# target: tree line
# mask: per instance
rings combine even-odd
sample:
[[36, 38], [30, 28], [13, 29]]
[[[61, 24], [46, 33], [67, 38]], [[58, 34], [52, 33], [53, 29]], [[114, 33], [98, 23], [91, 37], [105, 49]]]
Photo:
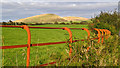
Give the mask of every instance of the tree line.
[[55, 21], [54, 23], [30, 23], [18, 22], [14, 22], [11, 20], [7, 21], [9, 22], [1, 22], [0, 25], [38, 25], [51, 24], [62, 24], [66, 25], [75, 24], [88, 24], [88, 22], [86, 21], [77, 22], [71, 21], [67, 23], [63, 22], [59, 22]]

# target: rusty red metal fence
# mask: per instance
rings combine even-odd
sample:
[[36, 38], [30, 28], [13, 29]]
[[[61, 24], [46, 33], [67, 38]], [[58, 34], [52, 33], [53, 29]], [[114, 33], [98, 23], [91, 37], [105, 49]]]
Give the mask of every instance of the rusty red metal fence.
[[[38, 46], [51, 45], [58, 44], [69, 43], [69, 56], [71, 59], [72, 47], [71, 43], [73, 43], [79, 41], [86, 41], [84, 39], [80, 40], [72, 40], [72, 33], [70, 29], [76, 29], [85, 30], [87, 32], [88, 36], [87, 40], [90, 40], [94, 39], [92, 40], [98, 39], [98, 43], [100, 43], [100, 38], [102, 38], [101, 43], [103, 43], [104, 39], [103, 41], [104, 37], [107, 39], [108, 39], [108, 38], [111, 34], [111, 32], [109, 30], [105, 29], [99, 29], [95, 28], [92, 30], [96, 30], [98, 33], [98, 37], [96, 38], [90, 38], [90, 31], [88, 29], [84, 28], [69, 28], [65, 27], [61, 28], [53, 27], [33, 27], [24, 25], [20, 26], [16, 26], [6, 25], [0, 25], [0, 27], [6, 27], [17, 28], [21, 28], [26, 30], [27, 32], [28, 37], [28, 41], [27, 44], [23, 45], [19, 45], [5, 46], [0, 46], [0, 49], [9, 49], [16, 48], [27, 47], [27, 56], [26, 65], [28, 68], [30, 61], [30, 47], [33, 46]], [[69, 34], [69, 41], [54, 42], [46, 43], [31, 44], [31, 36], [30, 29], [29, 28], [44, 29], [61, 29], [66, 30]], [[49, 64], [54, 64], [57, 62], [51, 62], [51, 63], [39, 65], [42, 66], [47, 66]], [[87, 50], [88, 51], [90, 47], [88, 47]], [[101, 34], [102, 31], [102, 36]]]

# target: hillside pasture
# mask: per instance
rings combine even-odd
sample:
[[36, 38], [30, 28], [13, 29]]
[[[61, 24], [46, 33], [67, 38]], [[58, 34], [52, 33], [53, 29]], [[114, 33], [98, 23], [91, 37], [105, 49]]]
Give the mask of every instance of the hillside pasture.
[[[39, 46], [31, 47], [30, 58], [30, 66], [34, 66], [42, 64], [52, 62], [56, 60], [54, 59], [60, 59], [63, 55], [64, 54], [67, 58], [68, 56], [67, 50], [69, 50], [68, 44], [67, 43], [65, 44], [61, 44], [45, 46]], [[30, 29], [31, 33], [31, 42], [32, 44], [37, 43], [41, 43], [54, 42], [65, 41], [69, 39], [69, 35], [67, 31], [59, 29]], [[27, 44], [27, 35], [26, 31], [20, 28], [7, 28], [3, 27], [2, 30], [2, 38], [3, 44], [2, 46], [19, 45], [23, 44]], [[26, 64], [26, 60], [27, 48], [16, 48], [12, 49], [4, 49], [3, 52], [3, 66], [25, 66]], [[88, 28], [87, 25], [35, 25], [33, 26], [46, 27], [60, 27], [77, 28]], [[71, 30], [73, 35], [73, 39], [82, 39], [86, 37], [87, 37], [87, 32], [82, 30]], [[55, 58], [51, 57], [54, 55]]]

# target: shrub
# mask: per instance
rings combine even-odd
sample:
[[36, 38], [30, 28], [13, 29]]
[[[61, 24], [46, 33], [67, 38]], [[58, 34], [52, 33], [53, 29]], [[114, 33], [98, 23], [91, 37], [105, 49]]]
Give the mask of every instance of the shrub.
[[26, 23], [22, 22], [20, 22], [20, 25], [26, 25]]
[[116, 29], [114, 28], [116, 27], [107, 23], [101, 23], [103, 22], [99, 23], [95, 23], [95, 24], [90, 26], [89, 24], [90, 29], [91, 28], [97, 28], [102, 29], [106, 29], [110, 30], [112, 35], [117, 33]]
[[7, 22], [2, 22], [2, 25], [7, 25]]
[[58, 24], [57, 20], [54, 24]]
[[66, 24], [63, 22], [61, 23], [59, 24]]
[[43, 25], [43, 23], [36, 23], [36, 25]]
[[66, 23], [66, 25], [69, 25], [71, 23]]
[[73, 24], [81, 24], [78, 22], [73, 22]]
[[[120, 54], [119, 51], [120, 47], [118, 43], [119, 43], [119, 40], [118, 35], [112, 35], [114, 36], [110, 36], [109, 39], [106, 39], [103, 44], [99, 43], [98, 44], [96, 40], [91, 40], [87, 41], [87, 40], [83, 42], [84, 41], [79, 41], [76, 43], [72, 45], [73, 51], [71, 57], [71, 59], [66, 58], [69, 56], [64, 56], [64, 57], [61, 55], [62, 58], [60, 60], [56, 60], [59, 62], [56, 64], [60, 65], [69, 66], [95, 66], [93, 67], [102, 66], [119, 66], [120, 64], [120, 56], [119, 58]], [[87, 47], [91, 47], [90, 48], [87, 52]], [[69, 48], [66, 50], [69, 51]]]
[[89, 25], [90, 28], [94, 28], [107, 29], [111, 31], [113, 33], [111, 34], [116, 34], [117, 33], [118, 34], [119, 29], [120, 31], [119, 25], [120, 27], [120, 19], [118, 14], [115, 10], [112, 14], [112, 12], [104, 12], [100, 11], [102, 12], [97, 16], [95, 18], [91, 19], [95, 25], [91, 27], [91, 25]]
[[87, 24], [89, 22], [85, 21], [81, 21], [83, 22], [80, 22], [80, 24]]
[[73, 24], [73, 21], [70, 21], [71, 24]]

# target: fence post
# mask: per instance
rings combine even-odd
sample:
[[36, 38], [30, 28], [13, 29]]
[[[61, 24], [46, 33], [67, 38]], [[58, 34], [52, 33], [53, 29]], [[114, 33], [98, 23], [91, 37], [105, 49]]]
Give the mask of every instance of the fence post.
[[90, 37], [90, 33], [88, 29], [84, 28], [81, 29], [86, 31], [88, 35], [88, 40]]
[[99, 29], [94, 28], [94, 31], [95, 29], [98, 33], [98, 44], [100, 42], [100, 38], [101, 34], [99, 30]]
[[63, 27], [63, 31], [64, 30], [68, 31], [69, 35], [70, 42], [69, 43], [69, 47], [70, 49], [69, 54], [69, 58], [71, 56], [72, 50], [72, 45], [71, 47], [72, 39], [72, 33], [70, 29], [66, 27]]
[[104, 40], [103, 34], [103, 30], [102, 29], [98, 29], [102, 32], [102, 42], [101, 40], [102, 44]]
[[28, 26], [24, 25], [22, 26], [24, 30], [25, 29], [27, 32], [28, 38], [27, 45], [28, 43], [27, 50], [27, 59], [26, 64], [27, 68], [28, 68], [30, 60], [30, 51], [31, 39], [31, 34]]
[[101, 29], [105, 32], [105, 37], [106, 39], [107, 31], [105, 29]]
[[[88, 36], [87, 40], [88, 38], [88, 41], [90, 37], [90, 33], [88, 29], [84, 28], [81, 29], [84, 30], [87, 32]], [[91, 46], [87, 47], [87, 51], [88, 51], [90, 47]]]
[[105, 38], [108, 39], [108, 34], [110, 37], [111, 33], [109, 30], [105, 29], [102, 30], [105, 32]]
[[111, 34], [111, 32], [110, 31], [106, 29], [106, 30], [108, 33], [107, 39]]

